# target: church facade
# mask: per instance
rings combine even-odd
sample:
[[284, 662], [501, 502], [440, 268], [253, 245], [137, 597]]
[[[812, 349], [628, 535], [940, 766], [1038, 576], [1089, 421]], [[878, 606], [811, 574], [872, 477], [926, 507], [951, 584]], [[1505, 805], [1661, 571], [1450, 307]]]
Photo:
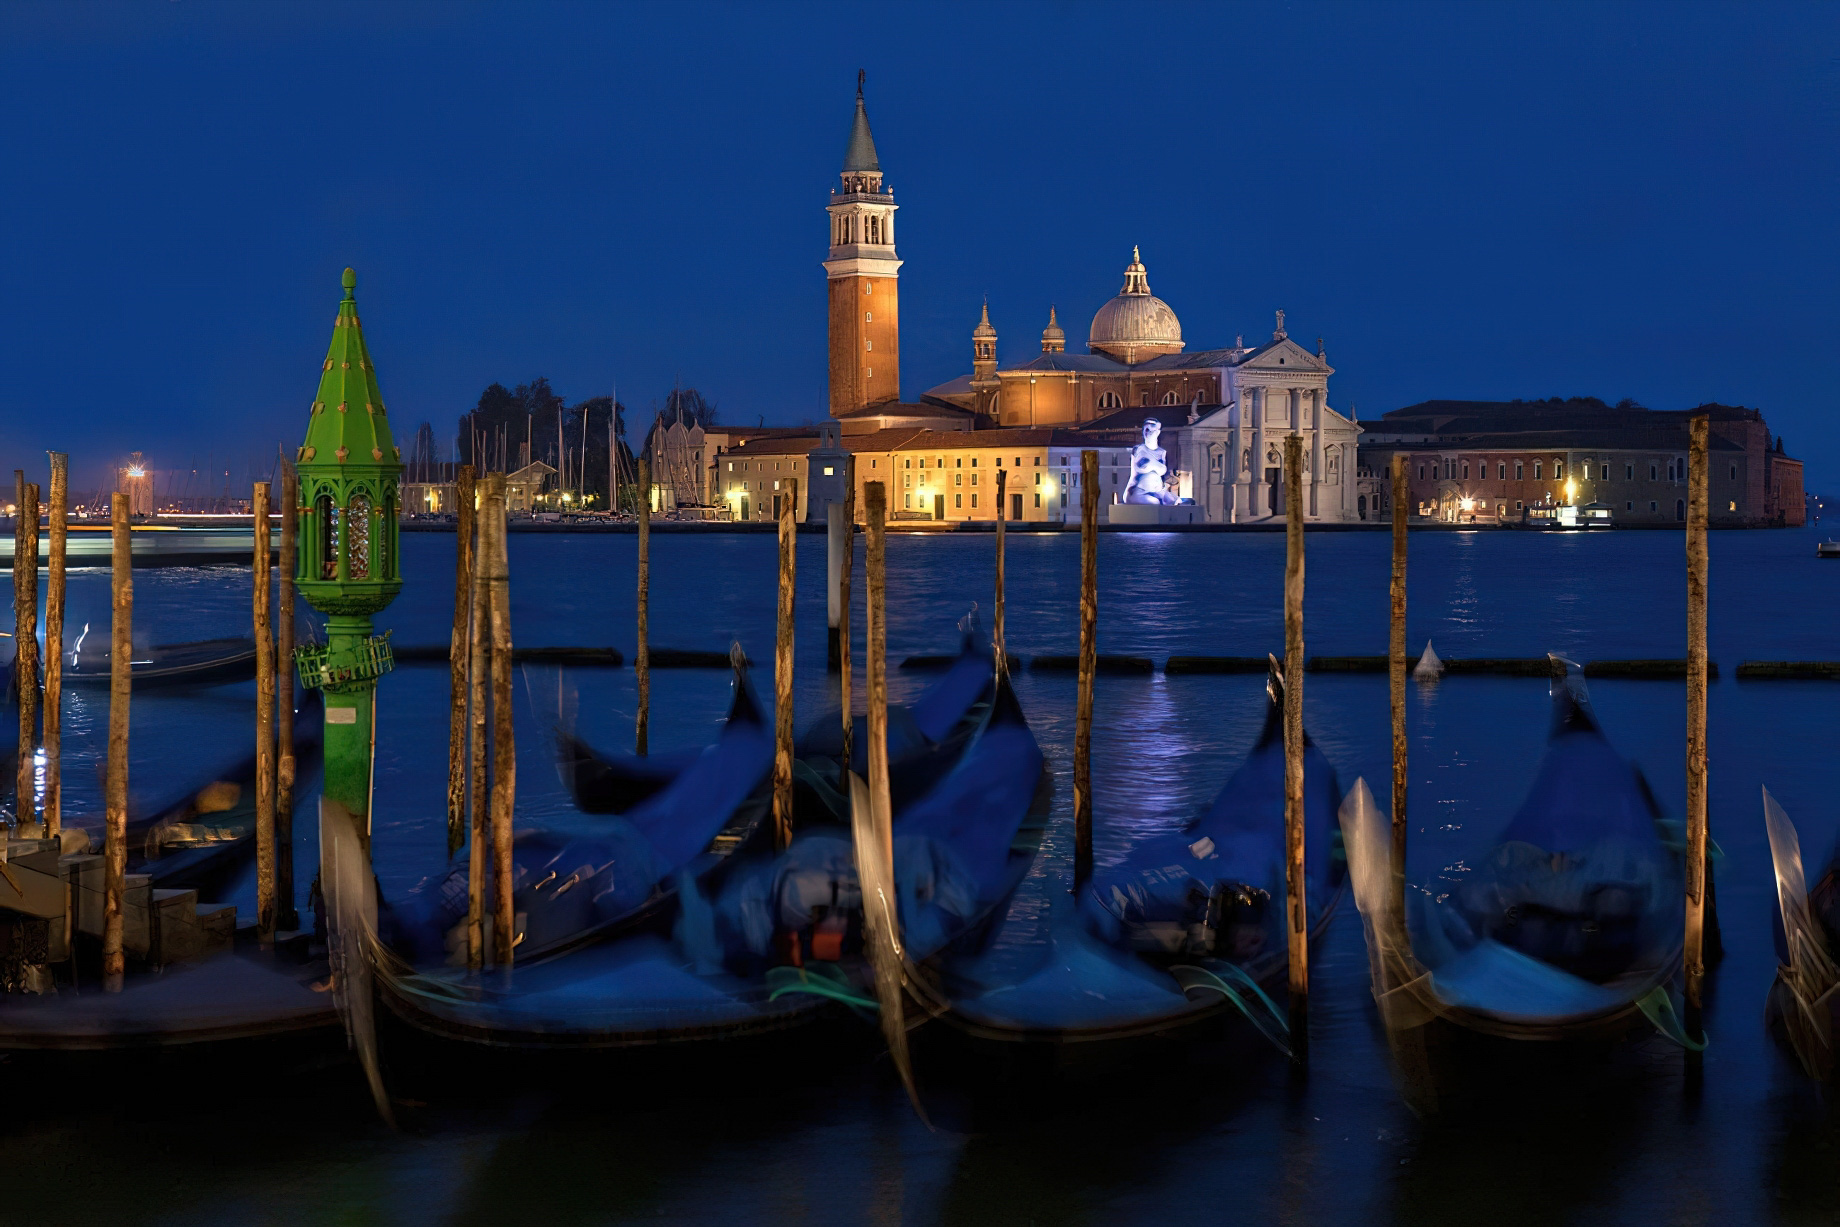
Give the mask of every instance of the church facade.
[[996, 360], [997, 334], [986, 311], [973, 333], [973, 372], [929, 391], [924, 400], [956, 405], [1000, 427], [1046, 427], [1098, 432], [1135, 431], [1151, 416], [1160, 421], [1174, 487], [1213, 523], [1251, 522], [1283, 515], [1283, 439], [1294, 432], [1304, 439], [1306, 519], [1337, 521], [1357, 519], [1353, 477], [1360, 426], [1328, 404], [1329, 364], [1320, 339], [1313, 353], [1289, 337], [1281, 310], [1270, 342], [1188, 352], [1174, 309], [1151, 293], [1146, 266], [1135, 248], [1120, 291], [1094, 314], [1084, 354], [1067, 352], [1065, 333], [1052, 306], [1038, 356], [1006, 367]]

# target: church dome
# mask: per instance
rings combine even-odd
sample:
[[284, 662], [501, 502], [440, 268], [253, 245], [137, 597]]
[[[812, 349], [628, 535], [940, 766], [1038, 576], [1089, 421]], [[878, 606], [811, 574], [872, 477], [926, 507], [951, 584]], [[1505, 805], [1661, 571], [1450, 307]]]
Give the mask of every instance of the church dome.
[[1125, 284], [1119, 294], [1100, 308], [1093, 318], [1089, 334], [1089, 349], [1132, 363], [1157, 355], [1181, 352], [1184, 347], [1179, 322], [1171, 307], [1150, 293], [1145, 266], [1141, 262], [1138, 249], [1134, 247], [1132, 263], [1127, 267]]

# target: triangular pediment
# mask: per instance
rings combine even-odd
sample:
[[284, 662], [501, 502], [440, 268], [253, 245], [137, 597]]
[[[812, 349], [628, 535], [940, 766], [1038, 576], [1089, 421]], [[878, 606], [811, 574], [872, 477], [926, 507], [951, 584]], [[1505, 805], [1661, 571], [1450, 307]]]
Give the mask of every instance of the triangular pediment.
[[1251, 354], [1240, 365], [1242, 370], [1267, 370], [1323, 372], [1331, 369], [1324, 360], [1287, 337], [1272, 342]]

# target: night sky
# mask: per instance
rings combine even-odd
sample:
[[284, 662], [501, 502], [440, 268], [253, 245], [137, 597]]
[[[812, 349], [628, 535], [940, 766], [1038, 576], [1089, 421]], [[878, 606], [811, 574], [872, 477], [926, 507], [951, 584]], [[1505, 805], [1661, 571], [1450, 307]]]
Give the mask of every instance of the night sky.
[[346, 264], [359, 270], [359, 306], [400, 443], [425, 419], [447, 440], [486, 384], [546, 376], [571, 402], [612, 390], [641, 415], [678, 381], [704, 391], [728, 421], [792, 423], [826, 414], [824, 207], [842, 158], [860, 66], [882, 163], [898, 203], [904, 397], [967, 371], [979, 302], [987, 294], [1005, 363], [1032, 356], [1052, 301], [1075, 349], [1139, 243], [1153, 290], [1177, 311], [1191, 349], [1267, 339], [1280, 306], [1296, 339], [1326, 338], [1333, 405], [1366, 418], [1427, 398], [1593, 395], [1676, 409], [1711, 400], [1761, 407], [1819, 491], [1839, 478], [1836, 203], [1840, 198], [1840, 5], [1476, 4], [539, 5], [150, 2], [131, 5], [9, 4], [0, 10], [0, 146], [6, 168], [0, 466], [44, 468], [43, 448], [69, 450], [79, 487], [137, 448], [158, 468], [252, 464], [302, 437]]

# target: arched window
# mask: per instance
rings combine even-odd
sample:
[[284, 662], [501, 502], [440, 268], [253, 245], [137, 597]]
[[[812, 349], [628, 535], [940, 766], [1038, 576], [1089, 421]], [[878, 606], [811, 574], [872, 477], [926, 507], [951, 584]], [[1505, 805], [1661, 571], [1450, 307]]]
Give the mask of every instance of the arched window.
[[1096, 406], [1101, 410], [1108, 410], [1121, 408], [1123, 404], [1122, 400], [1116, 392], [1108, 391], [1099, 395]]
[[347, 578], [354, 580], [371, 579], [372, 548], [371, 537], [371, 503], [367, 496], [360, 494], [353, 496], [349, 504], [347, 532]]
[[1161, 403], [1164, 405], [1174, 405], [1179, 403], [1177, 393], [1173, 390], [1165, 393], [1162, 398]]
[[334, 580], [338, 579], [339, 529], [339, 514], [330, 494], [321, 494], [316, 501], [316, 516], [317, 547], [319, 558], [319, 577], [324, 580]]
[[395, 495], [391, 493], [385, 500], [380, 528], [381, 532], [377, 545], [378, 576], [383, 579], [391, 580], [396, 578], [396, 538], [398, 515]]

